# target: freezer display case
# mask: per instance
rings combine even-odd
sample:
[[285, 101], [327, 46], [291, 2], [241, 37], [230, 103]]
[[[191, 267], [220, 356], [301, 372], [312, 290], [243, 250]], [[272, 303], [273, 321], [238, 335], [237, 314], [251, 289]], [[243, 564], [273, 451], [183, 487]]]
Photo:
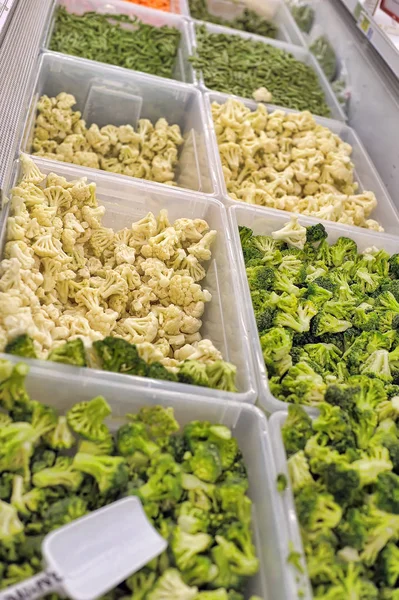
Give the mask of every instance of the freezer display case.
[[[41, 570], [41, 540], [51, 531], [129, 494], [139, 497], [149, 520], [169, 543], [166, 552], [102, 596], [110, 600], [292, 600], [302, 598], [395, 600], [399, 581], [398, 453], [399, 383], [399, 222], [397, 184], [397, 80], [383, 70], [340, 4], [331, 0], [242, 2], [219, 0], [18, 0], [0, 3], [0, 354], [0, 596]], [[381, 115], [378, 94], [387, 99]]]

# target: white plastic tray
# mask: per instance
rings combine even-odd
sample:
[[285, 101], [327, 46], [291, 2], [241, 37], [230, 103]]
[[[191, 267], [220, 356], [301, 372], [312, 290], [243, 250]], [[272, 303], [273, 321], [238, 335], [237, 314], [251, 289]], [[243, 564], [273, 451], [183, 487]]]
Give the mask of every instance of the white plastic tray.
[[[374, 191], [378, 204], [370, 217], [379, 221], [387, 234], [399, 234], [399, 214], [392, 200], [371, 159], [354, 129], [339, 121], [315, 116], [316, 122], [328, 128], [340, 136], [342, 140], [350, 144], [353, 149], [351, 157], [355, 167], [354, 172], [355, 179], [359, 185], [359, 191]], [[221, 93], [212, 92], [205, 94], [205, 103], [212, 146], [216, 150], [214, 160], [216, 168], [218, 172], [219, 186], [225, 198], [225, 202], [229, 205], [244, 206], [244, 202], [234, 200], [228, 194], [224, 178], [211, 111], [212, 101], [223, 105], [231, 96], [239, 100], [252, 110], [256, 110], [257, 102]], [[273, 213], [284, 214], [288, 217], [293, 213], [260, 206], [261, 211], [266, 210]], [[368, 231], [363, 228], [353, 226], [349, 228], [354, 231]], [[268, 109], [273, 110], [279, 107], [267, 104]], [[290, 109], [283, 109], [288, 113], [298, 112]], [[314, 220], [321, 221], [313, 217], [307, 217]], [[332, 222], [322, 221], [327, 224]]]
[[[161, 209], [167, 209], [170, 221], [180, 218], [201, 218], [206, 220], [212, 229], [217, 231], [218, 235], [212, 249], [212, 258], [208, 265], [206, 278], [202, 282], [203, 286], [211, 292], [212, 300], [207, 305], [202, 319], [203, 325], [201, 329], [202, 337], [211, 339], [216, 347], [222, 352], [224, 359], [237, 365], [237, 381], [238, 393], [232, 393], [184, 384], [130, 376], [94, 370], [97, 378], [110, 378], [116, 381], [127, 380], [133, 386], [138, 382], [144, 387], [154, 390], [164, 389], [174, 393], [180, 392], [188, 394], [254, 403], [256, 395], [255, 379], [244, 320], [244, 309], [236, 292], [239, 285], [230, 241], [227, 215], [221, 203], [204, 195], [172, 189], [165, 186], [155, 186], [147, 182], [140, 182], [127, 177], [118, 177], [95, 170], [76, 169], [74, 165], [44, 160], [34, 159], [42, 173], [55, 172], [69, 180], [84, 176], [96, 183], [98, 202], [106, 207], [104, 225], [118, 230], [142, 218], [150, 211], [157, 215]], [[0, 241], [4, 243], [7, 209], [1, 213], [0, 230], [2, 234]], [[18, 167], [15, 168], [14, 181], [18, 179]], [[55, 369], [54, 363], [48, 362], [49, 370]]]
[[143, 22], [158, 27], [166, 25], [178, 29], [181, 33], [181, 39], [173, 75], [174, 79], [188, 83], [197, 83], [196, 77], [191, 65], [187, 59], [190, 54], [190, 33], [187, 20], [184, 16], [154, 9], [121, 0], [53, 0], [53, 11], [46, 28], [44, 29], [43, 46], [48, 49], [55, 23], [55, 14], [58, 6], [64, 6], [70, 12], [80, 15], [84, 13], [93, 11], [104, 14], [122, 14], [127, 15], [132, 18], [137, 17]]
[[[247, 467], [249, 483], [249, 495], [253, 502], [253, 518], [256, 547], [261, 566], [259, 574], [251, 579], [247, 594], [258, 594], [263, 600], [290, 600], [294, 597], [295, 583], [293, 570], [285, 563], [288, 552], [288, 537], [282, 506], [276, 491], [276, 472], [274, 467], [267, 421], [261, 411], [253, 406], [232, 402], [227, 404], [216, 397], [198, 399], [188, 393], [172, 393], [164, 389], [154, 390], [129, 385], [127, 377], [118, 383], [109, 379], [99, 380], [96, 374], [84, 369], [76, 378], [76, 370], [70, 367], [60, 370], [57, 365], [47, 368], [37, 361], [26, 360], [31, 367], [27, 380], [27, 391], [35, 398], [57, 408], [61, 412], [65, 412], [76, 402], [89, 400], [98, 395], [103, 395], [111, 405], [113, 418], [107, 421], [112, 430], [122, 425], [124, 414], [138, 411], [142, 406], [160, 404], [174, 409], [176, 420], [183, 426], [192, 420], [205, 420], [230, 427], [237, 440]], [[8, 358], [15, 363], [21, 359], [2, 354], [0, 358]]]
[[[258, 400], [261, 407], [269, 414], [278, 411], [287, 410], [288, 404], [274, 397], [269, 389], [267, 373], [262, 353], [245, 270], [238, 229], [239, 226], [246, 226], [252, 228], [255, 234], [269, 235], [273, 231], [280, 229], [283, 225], [289, 221], [289, 216], [282, 211], [261, 209], [242, 204], [229, 209], [232, 242], [235, 250], [237, 270], [240, 280], [241, 289], [240, 294], [242, 303], [246, 311], [247, 335], [250, 340], [258, 386]], [[328, 235], [328, 240], [333, 243], [339, 236], [347, 236], [357, 242], [359, 253], [368, 247], [374, 246], [384, 249], [391, 254], [399, 252], [399, 241], [398, 237], [368, 231], [342, 225], [324, 222]], [[316, 220], [301, 216], [298, 221], [305, 226], [314, 224]], [[315, 412], [308, 407], [304, 407], [310, 412]]]
[[83, 59], [52, 52], [44, 52], [39, 59], [36, 80], [30, 95], [29, 108], [21, 150], [29, 153], [31, 149], [37, 102], [41, 95], [55, 96], [61, 92], [66, 92], [74, 95], [77, 101], [74, 110], [79, 110], [89, 126], [93, 123], [103, 126], [109, 124], [117, 125], [130, 124], [135, 127], [139, 118], [147, 118], [154, 123], [163, 116], [170, 124], [179, 124], [185, 142], [179, 149], [179, 161], [177, 181], [178, 186], [214, 195], [218, 192], [218, 181], [217, 170], [211, 160], [210, 137], [206, 124], [206, 114], [202, 94], [194, 87], [178, 82]]
[[[230, 35], [234, 35], [273, 46], [291, 53], [296, 59], [312, 67], [318, 77], [321, 87], [325, 94], [326, 102], [330, 108], [332, 118], [343, 121], [346, 121], [346, 116], [335, 95], [328, 81], [315, 58], [306, 48], [293, 45], [283, 41], [271, 39], [250, 33], [236, 30], [226, 27], [212, 24], [192, 19], [190, 23], [190, 28], [192, 51], [197, 48], [195, 27], [198, 25], [204, 25], [209, 33]], [[196, 75], [202, 90], [218, 92], [217, 90], [210, 90], [204, 82], [202, 71]]]
[[[288, 42], [295, 45], [305, 46], [305, 40], [301, 32], [292, 16], [290, 11], [283, 0], [277, 0], [278, 7], [274, 16], [271, 20], [278, 28], [278, 33], [276, 39]], [[238, 17], [243, 13], [246, 6], [243, 2], [237, 2], [230, 0], [207, 0], [207, 8], [212, 15], [228, 20], [232, 20]], [[189, 4], [187, 1], [188, 7], [188, 14], [190, 14]]]
[[[273, 456], [277, 473], [283, 473], [287, 478], [288, 484], [286, 489], [281, 495], [284, 514], [284, 521], [288, 529], [290, 540], [296, 552], [300, 553], [302, 557], [301, 563], [304, 573], [297, 573], [297, 594], [293, 597], [303, 600], [312, 600], [313, 597], [311, 584], [306, 571], [306, 561], [300, 532], [300, 528], [296, 512], [293, 492], [290, 483], [287, 461], [287, 457], [282, 437], [282, 428], [289, 413], [281, 411], [273, 414], [269, 421], [270, 436]], [[301, 596], [298, 595], [301, 591]]]

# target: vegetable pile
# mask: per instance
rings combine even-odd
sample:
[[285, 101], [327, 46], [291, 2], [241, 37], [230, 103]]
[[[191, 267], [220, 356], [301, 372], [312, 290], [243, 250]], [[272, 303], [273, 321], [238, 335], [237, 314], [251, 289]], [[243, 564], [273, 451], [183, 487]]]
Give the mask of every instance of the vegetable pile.
[[178, 29], [166, 26], [156, 27], [131, 18], [126, 15], [102, 14], [94, 12], [88, 12], [82, 15], [71, 14], [61, 5], [57, 10], [54, 31], [50, 41], [50, 50], [127, 68], [173, 79], [173, 73], [178, 51], [181, 35]]
[[358, 194], [358, 185], [354, 180], [354, 166], [350, 158], [352, 147], [326, 127], [317, 124], [309, 111], [294, 115], [277, 109], [269, 114], [265, 105], [259, 104], [253, 112], [238, 100], [230, 99], [224, 104], [212, 103], [212, 113], [227, 190], [232, 199], [277, 209], [300, 213], [321, 219], [383, 231], [379, 223], [369, 217], [377, 203], [374, 193], [366, 191]]
[[[222, 362], [222, 356], [209, 339], [202, 339], [200, 332], [205, 304], [211, 300], [211, 294], [198, 283], [207, 276], [203, 264], [211, 259], [211, 246], [217, 234], [204, 220], [181, 218], [170, 225], [166, 211], [162, 210], [156, 219], [152, 213], [118, 232], [101, 224], [106, 209], [97, 202], [95, 185], [83, 179], [69, 182], [64, 178], [52, 173], [45, 177], [31, 159], [22, 154], [21, 159], [24, 169], [22, 180], [11, 192], [11, 212], [7, 225], [7, 241], [0, 267], [0, 308], [2, 319], [0, 330], [0, 345], [2, 349], [17, 336], [25, 333], [34, 340], [34, 349], [37, 356], [43, 358], [66, 341], [81, 339], [87, 347], [107, 336], [115, 336], [137, 346], [127, 354], [138, 353], [147, 363], [158, 362], [176, 374], [188, 359], [191, 364], [194, 377], [199, 381], [218, 381], [217, 386], [235, 392], [235, 366]], [[216, 364], [213, 376], [205, 369]]]
[[270, 236], [256, 235], [247, 227], [239, 228], [249, 286], [264, 359], [268, 372], [271, 394], [285, 402], [315, 406], [325, 402], [339, 405], [341, 396], [353, 391], [356, 401], [366, 403], [370, 410], [370, 418], [374, 420], [376, 404], [390, 406], [390, 398], [399, 394], [399, 254], [390, 255], [385, 251], [372, 247], [359, 253], [355, 242], [347, 237], [340, 237], [330, 246], [323, 224], [303, 228], [295, 218]]
[[189, 0], [190, 15], [195, 19], [229, 27], [233, 29], [245, 31], [266, 37], [273, 38], [277, 38], [278, 28], [274, 23], [261, 17], [253, 10], [245, 8], [240, 16], [232, 19], [227, 19], [213, 15], [208, 9], [208, 5], [207, 0]]
[[143, 407], [135, 414], [126, 415], [124, 424], [112, 433], [104, 420], [112, 426], [110, 406], [103, 396], [76, 403], [63, 416], [50, 406], [30, 399], [24, 384], [27, 365], [1, 360], [0, 365], [0, 530], [0, 588], [11, 586], [41, 570], [41, 541], [46, 534], [90, 512], [127, 495], [139, 496], [147, 515], [160, 533], [168, 542], [168, 550], [108, 594], [109, 599], [127, 598], [153, 600], [244, 600], [242, 592], [249, 577], [257, 573], [259, 565], [251, 533], [251, 500], [246, 494], [248, 487], [246, 469], [237, 442], [228, 427], [204, 421], [191, 421], [181, 432], [172, 409], [159, 406]]
[[312, 422], [302, 407], [291, 405], [282, 432], [288, 457], [288, 467], [307, 563], [307, 569], [313, 588], [313, 598], [323, 600], [394, 600], [398, 599], [399, 577], [399, 433], [397, 425], [399, 414], [399, 395], [384, 401], [384, 387], [380, 379], [361, 376], [358, 384], [339, 385], [327, 402], [320, 405], [320, 415]]
[[336, 55], [334, 49], [326, 36], [322, 35], [315, 39], [313, 43], [309, 46], [310, 51], [314, 54], [327, 78], [331, 81], [336, 77], [338, 67]]
[[291, 12], [299, 28], [305, 33], [310, 33], [314, 22], [315, 12], [313, 8], [310, 4], [292, 3], [290, 7]]
[[94, 123], [88, 129], [79, 111], [71, 110], [77, 101], [73, 95], [62, 92], [55, 97], [41, 96], [37, 106], [38, 112], [35, 124], [33, 144], [33, 154], [43, 157], [139, 178], [175, 186], [175, 168], [177, 164], [178, 148], [183, 142], [179, 126], [174, 124], [170, 126], [164, 118], [160, 118], [154, 126], [148, 119], [139, 119], [137, 131], [130, 125], [115, 126], [110, 124], [100, 128]]
[[311, 67], [296, 59], [291, 53], [265, 43], [229, 34], [219, 34], [209, 33], [205, 26], [196, 26], [197, 46], [195, 55], [190, 59], [195, 69], [202, 72], [205, 85], [210, 89], [249, 98], [260, 88], [265, 87], [272, 96], [272, 103], [298, 110], [308, 110], [317, 115], [330, 116], [330, 111], [316, 73]]

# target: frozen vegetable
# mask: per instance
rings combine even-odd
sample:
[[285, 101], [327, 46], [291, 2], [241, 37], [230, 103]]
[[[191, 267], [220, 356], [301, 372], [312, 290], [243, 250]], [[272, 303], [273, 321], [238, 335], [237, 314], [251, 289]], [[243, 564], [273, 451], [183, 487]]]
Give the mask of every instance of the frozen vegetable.
[[[276, 38], [278, 33], [278, 27], [273, 23], [261, 17], [254, 11], [248, 8], [243, 10], [241, 15], [232, 19], [225, 18], [213, 15], [208, 9], [208, 5], [207, 0], [189, 0], [190, 17], [200, 20], [226, 26], [233, 29], [247, 31], [259, 35], [271, 38]], [[233, 1], [230, 6], [226, 4], [226, 16], [228, 16], [229, 10], [234, 7]]]
[[293, 0], [290, 7], [291, 12], [299, 28], [305, 33], [310, 33], [311, 29], [312, 29], [315, 15], [315, 11], [311, 5]]
[[[342, 235], [333, 243], [328, 242], [326, 229], [320, 224], [303, 228], [294, 217], [284, 228], [269, 235], [256, 235], [247, 227], [241, 228], [240, 234], [252, 302], [263, 356], [268, 373], [270, 390], [275, 397], [285, 402], [310, 406], [319, 406], [326, 402], [344, 407], [355, 401], [369, 408], [371, 420], [377, 418], [374, 408], [376, 403], [395, 414], [396, 404], [383, 404], [399, 394], [399, 286], [396, 255], [390, 256], [385, 250], [371, 247], [359, 253], [356, 242]], [[294, 436], [303, 451], [306, 441], [306, 433], [296, 426]], [[358, 438], [366, 432], [359, 430]]]
[[168, 0], [124, 0], [133, 3], [138, 4], [149, 7], [149, 8], [153, 8], [166, 11], [169, 12], [170, 10], [170, 1]]
[[[394, 599], [397, 595], [399, 579], [399, 505], [397, 501], [399, 489], [399, 432], [395, 420], [383, 414], [382, 406], [394, 401], [373, 389], [378, 379], [364, 377], [364, 381], [337, 384], [333, 395], [320, 405], [320, 415], [311, 421], [301, 406], [290, 406], [282, 432], [288, 456], [288, 470], [302, 536], [308, 571], [315, 598]], [[296, 434], [297, 427], [307, 435], [303, 438]]]
[[57, 10], [54, 31], [50, 41], [50, 49], [59, 52], [160, 76], [172, 78], [177, 57], [181, 34], [178, 29], [166, 26], [156, 27], [142, 22], [135, 18], [130, 18], [126, 15], [110, 14], [102, 14], [95, 12], [89, 12], [79, 15], [69, 13], [63, 6], [59, 6]]
[[[95, 185], [83, 179], [69, 181], [51, 172], [46, 178], [31, 159], [22, 154], [21, 160], [24, 166], [22, 180], [11, 192], [11, 215], [8, 220], [4, 258], [0, 264], [1, 349], [7, 348], [24, 355], [84, 366], [87, 361], [83, 347], [94, 347], [101, 360], [111, 352], [108, 335], [135, 346], [114, 346], [116, 356], [126, 353], [129, 363], [143, 357], [139, 374], [166, 379], [178, 371], [185, 361], [199, 361], [207, 366], [207, 384], [234, 392], [235, 367], [223, 361], [221, 352], [207, 339], [203, 339], [200, 333], [205, 304], [211, 301], [211, 293], [200, 284], [206, 275], [206, 264], [211, 258], [211, 247], [217, 235], [203, 219], [181, 218], [170, 224], [166, 210], [162, 210], [157, 218], [151, 213], [118, 232], [101, 224], [106, 209], [97, 202]], [[186, 373], [186, 380], [196, 381], [195, 374]], [[26, 337], [13, 340], [20, 335], [33, 338], [33, 346]]]
[[[112, 422], [111, 409], [105, 398], [99, 397], [72, 405], [65, 414], [58, 414], [53, 408], [28, 398], [23, 377], [6, 407], [0, 402], [8, 419], [0, 428], [0, 473], [1, 489], [0, 512], [0, 590], [41, 571], [41, 541], [47, 533], [113, 501], [128, 495], [139, 496], [149, 519], [168, 543], [168, 550], [106, 595], [108, 599], [131, 598], [175, 600], [179, 598], [233, 600], [244, 600], [243, 592], [249, 578], [257, 573], [259, 564], [252, 538], [251, 501], [247, 494], [248, 480], [244, 461], [236, 440], [227, 426], [203, 421], [191, 421], [181, 429], [172, 409], [160, 406], [144, 406], [137, 413], [124, 415], [124, 423], [120, 424], [122, 415], [118, 412], [118, 424]], [[34, 415], [38, 406], [42, 414], [52, 411], [55, 420], [44, 430], [35, 435]], [[5, 383], [6, 369], [11, 375], [18, 366], [2, 360], [0, 387]], [[54, 438], [68, 440], [66, 445], [51, 443]]]
[[129, 123], [118, 127], [111, 124], [101, 127], [94, 123], [88, 128], [79, 111], [75, 111], [71, 108], [77, 103], [73, 95], [62, 92], [55, 97], [41, 96], [37, 106], [38, 111], [33, 136], [33, 154], [38, 156], [140, 178], [170, 185], [175, 185], [175, 168], [177, 164], [178, 149], [183, 142], [179, 125], [169, 125], [165, 118], [160, 118], [154, 125], [147, 119], [139, 119], [136, 132]]
[[352, 147], [326, 127], [317, 124], [310, 112], [288, 113], [278, 109], [270, 113], [262, 103], [253, 112], [238, 100], [230, 99], [224, 104], [212, 103], [212, 112], [225, 181], [229, 195], [235, 200], [312, 216], [321, 219], [383, 231], [379, 222], [369, 218], [378, 203], [372, 191], [358, 192], [358, 185], [354, 180], [354, 166], [351, 160]]
[[274, 104], [298, 110], [308, 110], [317, 115], [330, 116], [330, 111], [316, 73], [311, 67], [296, 59], [291, 53], [263, 42], [242, 38], [237, 35], [208, 33], [206, 26], [196, 26], [197, 46], [195, 54], [191, 59], [194, 68], [201, 72], [206, 86], [211, 89], [251, 99], [254, 92], [264, 86], [272, 95]]
[[337, 71], [337, 58], [334, 49], [326, 36], [322, 35], [315, 39], [309, 48], [314, 55], [317, 59], [323, 71], [329, 80], [331, 81], [335, 78]]

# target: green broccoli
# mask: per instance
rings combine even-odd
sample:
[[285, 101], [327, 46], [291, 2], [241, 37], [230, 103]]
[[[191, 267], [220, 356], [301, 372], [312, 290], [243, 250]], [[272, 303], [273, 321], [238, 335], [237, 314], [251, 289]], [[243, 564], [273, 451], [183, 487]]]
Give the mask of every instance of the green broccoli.
[[196, 598], [198, 591], [198, 587], [190, 587], [185, 584], [181, 575], [177, 569], [167, 569], [157, 580], [152, 590], [147, 593], [146, 600], [193, 600]]
[[355, 507], [355, 508], [352, 507], [347, 510], [343, 519], [339, 524], [336, 531], [341, 543], [341, 547], [350, 547], [360, 551], [364, 546], [368, 535], [367, 528], [367, 519], [368, 507], [364, 506], [359, 508]]
[[120, 492], [126, 486], [128, 479], [128, 470], [124, 458], [118, 456], [116, 457], [86, 454], [79, 452], [73, 457], [72, 468], [76, 470], [92, 476], [96, 481], [99, 489], [102, 494], [106, 494], [112, 492]]
[[300, 362], [291, 367], [285, 375], [281, 383], [283, 392], [287, 395], [287, 401], [292, 401], [295, 403], [301, 403], [309, 405], [317, 405], [324, 401], [324, 395], [327, 387], [322, 377], [314, 371], [311, 366], [304, 362]]
[[315, 533], [328, 529], [332, 529], [338, 525], [342, 516], [342, 509], [335, 501], [332, 495], [319, 489], [315, 484], [305, 486], [298, 491], [295, 498], [295, 501], [299, 522], [308, 532]]
[[327, 490], [334, 498], [337, 503], [341, 505], [348, 505], [355, 501], [357, 495], [360, 489], [360, 477], [357, 471], [351, 468], [351, 465], [346, 466], [341, 464], [332, 463], [326, 465], [322, 472], [323, 481], [326, 486]]
[[222, 535], [216, 535], [215, 538], [217, 544], [224, 554], [231, 566], [232, 571], [242, 576], [253, 576], [258, 572], [259, 566], [259, 561], [256, 556], [256, 551], [251, 538], [251, 533], [247, 526], [236, 521], [227, 526]]
[[280, 327], [287, 327], [298, 333], [301, 333], [310, 331], [311, 321], [315, 315], [317, 319], [317, 308], [311, 301], [307, 300], [303, 302], [299, 302], [296, 310], [292, 311], [287, 311], [285, 312], [281, 310], [277, 311], [274, 321], [275, 326]]
[[392, 377], [389, 364], [389, 352], [386, 350], [376, 350], [368, 357], [364, 363], [360, 368], [360, 372], [365, 375], [377, 377], [378, 378], [385, 382], [389, 382], [392, 381]]
[[71, 495], [51, 504], [47, 510], [43, 514], [43, 522], [45, 531], [49, 532], [73, 521], [83, 516], [87, 513], [87, 505], [83, 499], [75, 495]]
[[70, 449], [75, 443], [75, 438], [70, 430], [68, 426], [67, 419], [65, 416], [59, 416], [56, 424], [54, 428], [44, 435], [43, 439], [50, 448], [54, 450]]
[[211, 546], [213, 541], [212, 537], [208, 534], [200, 532], [195, 534], [190, 534], [181, 530], [179, 527], [176, 527], [173, 532], [170, 544], [170, 547], [177, 567], [182, 571], [189, 569], [193, 565], [197, 555], [203, 553]]
[[384, 581], [384, 584], [390, 587], [396, 587], [399, 580], [399, 547], [392, 542], [387, 544], [378, 557], [377, 566], [377, 572], [380, 579]]
[[245, 243], [245, 249], [252, 247], [256, 248], [261, 254], [262, 259], [262, 263], [270, 265], [276, 265], [280, 263], [282, 255], [281, 250], [284, 245], [278, 241], [274, 240], [271, 236], [256, 235], [251, 239], [250, 243]]
[[187, 492], [189, 501], [196, 507], [208, 511], [216, 507], [216, 488], [215, 484], [207, 483], [202, 481], [194, 475], [182, 472], [181, 477], [181, 488]]
[[0, 499], [2, 500], [9, 501], [11, 497], [14, 477], [14, 474], [9, 472], [2, 472], [0, 475]]
[[253, 267], [247, 267], [246, 270], [247, 277], [250, 290], [271, 290], [273, 286], [275, 279], [275, 273], [274, 269], [266, 266], [255, 266]]
[[31, 470], [32, 474], [33, 474], [45, 468], [51, 467], [54, 465], [56, 458], [56, 453], [44, 446], [38, 446], [34, 451], [31, 461]]
[[377, 405], [376, 408], [378, 419], [380, 422], [386, 419], [392, 419], [396, 420], [399, 419], [399, 396], [394, 396], [389, 400], [384, 400]]
[[306, 227], [306, 242], [315, 246], [324, 240], [327, 239], [328, 235], [326, 230], [324, 226], [320, 223]]
[[0, 471], [17, 471], [22, 470], [26, 479], [29, 479], [30, 474], [29, 465], [30, 458], [33, 452], [33, 446], [37, 439], [36, 431], [30, 423], [22, 422], [16, 422], [0, 428]]
[[213, 425], [209, 422], [205, 421], [193, 421], [184, 428], [183, 434], [191, 450], [194, 452], [199, 443], [207, 441], [216, 446], [220, 455], [222, 470], [231, 468], [235, 461], [239, 452], [237, 441], [232, 436], [232, 432], [227, 426], [221, 425]]
[[24, 363], [20, 363], [14, 364], [6, 360], [0, 359], [0, 406], [4, 408], [7, 411], [11, 411], [16, 403], [23, 404], [29, 402], [29, 396], [25, 387], [25, 378], [29, 371], [29, 367]]
[[46, 359], [55, 362], [83, 367], [87, 366], [86, 354], [84, 345], [82, 339], [78, 337], [78, 339], [66, 342], [51, 351]]
[[77, 434], [92, 441], [102, 441], [110, 435], [108, 429], [103, 422], [104, 419], [111, 414], [111, 409], [103, 396], [97, 396], [91, 400], [77, 403], [67, 412], [67, 421], [70, 428]]
[[252, 238], [253, 234], [253, 230], [248, 227], [244, 226], [239, 226], [239, 231], [240, 241], [242, 246], [245, 246], [250, 239]]
[[314, 483], [313, 477], [310, 472], [309, 465], [307, 459], [303, 450], [301, 450], [290, 456], [288, 460], [288, 467], [291, 484], [293, 491], [296, 492], [306, 485], [310, 485]]
[[141, 371], [141, 363], [146, 364], [139, 356], [136, 346], [120, 338], [116, 338], [108, 336], [101, 340], [93, 342], [93, 348], [100, 361], [103, 370], [121, 373], [132, 374], [139, 374], [138, 371]]
[[322, 336], [327, 333], [334, 333], [332, 334], [343, 332], [350, 328], [352, 325], [350, 321], [339, 319], [328, 313], [321, 311], [315, 317], [312, 322], [312, 333], [318, 337]]
[[115, 444], [112, 435], [110, 435], [100, 442], [95, 442], [83, 439], [79, 442], [78, 451], [83, 453], [97, 455], [113, 455], [115, 450]]
[[[170, 371], [159, 362], [153, 362], [147, 366], [147, 370], [144, 376], [156, 379], [161, 380], [176, 382], [179, 380], [176, 374]], [[140, 375], [141, 373], [138, 372], [134, 374]]]
[[290, 352], [292, 348], [292, 335], [282, 327], [274, 327], [260, 337], [260, 340], [264, 361], [270, 375], [277, 374], [281, 377], [292, 365], [292, 360], [290, 356]]
[[198, 385], [204, 387], [209, 387], [209, 378], [206, 371], [206, 365], [200, 361], [194, 360], [185, 360], [179, 370], [178, 375], [178, 379], [181, 383], [185, 383], [193, 385]]
[[312, 420], [306, 412], [301, 406], [293, 405], [289, 405], [288, 410], [288, 416], [282, 428], [282, 435], [286, 451], [289, 456], [305, 448], [307, 442], [313, 434], [312, 427]]
[[[191, 566], [188, 568], [183, 570], [182, 575], [185, 583], [191, 586], [200, 586], [204, 587], [215, 579], [218, 573], [218, 569], [217, 567], [208, 556], [197, 555], [192, 562]], [[215, 591], [201, 592], [195, 599], [204, 598], [204, 594], [208, 594], [209, 600], [212, 600], [214, 594], [214, 599], [225, 598], [225, 600], [229, 600], [227, 594], [226, 590], [223, 589], [225, 596], [221, 596], [219, 592]]]
[[220, 454], [216, 445], [207, 442], [203, 442], [196, 445], [195, 451], [188, 461], [190, 471], [200, 479], [206, 482], [214, 483], [218, 480], [222, 473], [222, 466]]
[[178, 527], [183, 531], [192, 534], [200, 532], [207, 532], [209, 527], [209, 513], [206, 511], [195, 506], [190, 501], [185, 501], [178, 506], [176, 510]]
[[281, 493], [285, 491], [287, 487], [288, 483], [288, 481], [286, 475], [282, 473], [279, 473], [277, 476], [276, 483], [277, 491]]
[[370, 449], [369, 454], [351, 463], [351, 469], [356, 470], [360, 477], [360, 482], [361, 486], [366, 486], [376, 482], [379, 475], [386, 471], [392, 471], [393, 466], [389, 456], [389, 451], [383, 447], [375, 446]]
[[10, 354], [19, 356], [27, 358], [37, 358], [37, 354], [34, 345], [33, 339], [26, 334], [21, 334], [9, 342], [6, 346], [4, 352]]
[[14, 538], [19, 534], [23, 532], [24, 527], [22, 523], [18, 517], [17, 509], [12, 505], [0, 500], [0, 543], [8, 542]]
[[116, 444], [118, 452], [123, 456], [129, 456], [138, 450], [147, 456], [151, 456], [160, 451], [160, 447], [150, 439], [145, 423], [139, 422], [127, 423], [119, 428], [116, 435]]
[[180, 499], [183, 491], [182, 480], [182, 470], [180, 465], [176, 463], [171, 455], [165, 454], [156, 455], [151, 459], [151, 463], [147, 470], [148, 481], [137, 489], [137, 494], [144, 503], [155, 502], [162, 503], [164, 509], [172, 509]]
[[[240, 575], [233, 569], [234, 563], [231, 557], [232, 554], [236, 548], [233, 542], [231, 544], [230, 552], [228, 556], [223, 545], [214, 546], [211, 550], [211, 557], [218, 569], [218, 576], [208, 585], [211, 587], [216, 589], [221, 588], [227, 588], [232, 590], [243, 591], [247, 579], [244, 576]], [[242, 559], [241, 553], [237, 551], [239, 555], [237, 559]]]
[[334, 406], [326, 402], [324, 402], [318, 405], [319, 414], [313, 422], [313, 430], [316, 432], [320, 432], [329, 439], [331, 443], [335, 445], [340, 442], [342, 442], [348, 446], [354, 446], [355, 442], [354, 435], [351, 427], [352, 425], [348, 416], [347, 413], [337, 406]]
[[367, 520], [368, 527], [366, 541], [360, 556], [365, 565], [370, 566], [374, 564], [380, 552], [389, 542], [397, 539], [399, 535], [399, 515], [394, 515], [381, 510], [371, 505], [368, 515]]
[[236, 381], [236, 376], [237, 370], [236, 366], [231, 363], [222, 360], [218, 360], [206, 366], [206, 373], [208, 377], [209, 387], [230, 392], [237, 392]]
[[394, 278], [399, 279], [399, 254], [394, 254], [392, 255], [391, 255], [388, 262], [389, 262], [389, 269], [390, 273]]
[[83, 474], [75, 470], [74, 470], [72, 458], [61, 456], [56, 459], [54, 466], [43, 469], [33, 475], [32, 483], [39, 488], [44, 488], [57, 486], [61, 486], [72, 491], [77, 491], [83, 482]]
[[148, 567], [144, 567], [129, 577], [126, 581], [127, 586], [131, 592], [130, 599], [133, 600], [144, 600], [148, 592], [150, 592], [156, 582], [157, 578], [156, 572], [152, 571]]
[[333, 295], [332, 292], [328, 290], [314, 282], [308, 283], [306, 294], [306, 298], [312, 302], [317, 308], [323, 307], [324, 304], [331, 299]]
[[0, 588], [7, 588], [17, 584], [34, 575], [35, 571], [32, 567], [27, 561], [22, 564], [9, 564], [1, 580]]
[[173, 408], [169, 407], [164, 407], [160, 405], [156, 405], [152, 406], [146, 406], [141, 408], [138, 413], [134, 415], [128, 414], [126, 416], [131, 422], [138, 422], [144, 425], [147, 430], [149, 436], [156, 439], [157, 443], [169, 443], [169, 437], [178, 432], [180, 428], [178, 423], [175, 418]]
[[375, 503], [378, 508], [387, 512], [399, 515], [399, 477], [397, 474], [390, 472], [383, 472], [378, 475], [375, 490]]
[[46, 501], [46, 496], [44, 491], [35, 487], [24, 493], [24, 481], [23, 477], [19, 475], [15, 475], [13, 481], [12, 493], [10, 502], [12, 506], [14, 506], [21, 515], [25, 517], [30, 516], [31, 513], [36, 513], [41, 511]]
[[231, 475], [216, 487], [216, 498], [219, 503], [221, 508], [224, 513], [237, 519], [243, 523], [250, 523], [252, 503], [246, 494], [248, 487], [248, 479], [234, 475]]

